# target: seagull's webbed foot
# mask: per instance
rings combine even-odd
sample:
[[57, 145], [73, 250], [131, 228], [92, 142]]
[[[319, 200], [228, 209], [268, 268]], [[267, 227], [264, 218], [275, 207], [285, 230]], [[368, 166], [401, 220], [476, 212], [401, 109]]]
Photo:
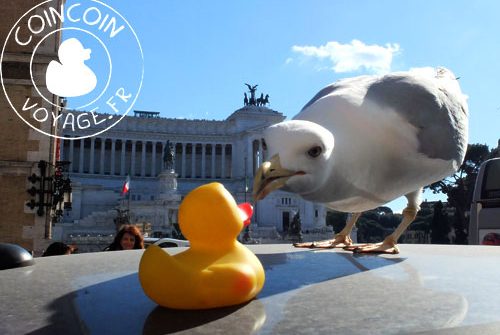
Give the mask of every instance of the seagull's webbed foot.
[[382, 243], [368, 244], [360, 246], [354, 248], [350, 247], [351, 248], [345, 248], [345, 249], [353, 251], [355, 253], [364, 253], [387, 254], [399, 254], [399, 249], [396, 243], [392, 241], [388, 240], [384, 240]]
[[349, 235], [337, 234], [332, 240], [328, 240], [311, 242], [293, 243], [294, 247], [301, 248], [318, 248], [322, 249], [341, 248], [347, 247], [352, 245], [352, 241]]

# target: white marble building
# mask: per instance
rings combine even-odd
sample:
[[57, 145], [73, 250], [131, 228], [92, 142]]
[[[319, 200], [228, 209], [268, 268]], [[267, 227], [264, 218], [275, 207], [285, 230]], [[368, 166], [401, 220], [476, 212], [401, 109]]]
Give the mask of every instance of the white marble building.
[[[199, 185], [214, 181], [221, 182], [239, 202], [250, 201], [254, 173], [266, 157], [262, 150], [261, 133], [264, 128], [285, 119], [281, 113], [265, 107], [246, 106], [232, 113], [226, 120], [195, 120], [160, 118], [159, 113], [136, 111], [134, 116], [127, 116], [111, 129], [96, 136], [84, 139], [60, 141], [60, 159], [71, 161], [70, 169], [73, 191], [72, 210], [65, 213], [62, 222], [56, 225], [55, 229], [61, 240], [68, 240], [68, 236], [91, 234], [102, 236], [113, 234], [115, 227], [113, 222], [117, 206], [125, 206], [121, 190], [127, 174], [131, 175], [130, 194], [130, 211], [132, 222], [150, 222], [154, 231], [170, 232], [176, 220], [175, 209], [180, 199], [161, 200], [159, 176], [163, 169], [163, 154], [167, 140], [174, 144], [175, 152], [175, 172], [177, 176], [177, 193], [180, 198]], [[326, 211], [324, 206], [305, 201], [293, 194], [277, 191], [256, 204], [251, 230], [256, 234], [287, 230], [295, 212], [300, 211], [303, 231], [325, 228]], [[109, 126], [105, 123], [80, 131], [79, 136], [95, 133], [98, 126], [104, 129]]]

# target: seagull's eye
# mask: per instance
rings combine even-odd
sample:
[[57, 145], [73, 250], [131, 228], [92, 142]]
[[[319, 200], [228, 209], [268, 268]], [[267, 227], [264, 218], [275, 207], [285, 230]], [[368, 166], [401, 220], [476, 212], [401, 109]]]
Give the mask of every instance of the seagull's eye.
[[262, 137], [261, 142], [262, 140], [262, 146], [263, 150], [267, 150], [267, 145], [264, 139]]
[[317, 146], [313, 147], [307, 151], [307, 154], [311, 157], [315, 158], [319, 156], [322, 152], [322, 148], [320, 146]]

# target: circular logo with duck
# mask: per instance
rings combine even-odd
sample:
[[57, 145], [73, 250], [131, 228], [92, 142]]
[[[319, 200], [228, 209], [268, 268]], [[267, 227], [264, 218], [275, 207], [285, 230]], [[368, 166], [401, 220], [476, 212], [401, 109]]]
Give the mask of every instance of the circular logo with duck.
[[[112, 7], [98, 0], [74, 1], [47, 0], [33, 7], [22, 15], [11, 29], [2, 48], [0, 76], [4, 93], [12, 109], [24, 122], [37, 131], [52, 137], [63, 138], [61, 134], [69, 135], [74, 140], [93, 136], [106, 131], [117, 124], [132, 108], [139, 94], [142, 85], [144, 65], [142, 48], [136, 33], [125, 17]], [[31, 92], [22, 96], [10, 85], [33, 86]]]

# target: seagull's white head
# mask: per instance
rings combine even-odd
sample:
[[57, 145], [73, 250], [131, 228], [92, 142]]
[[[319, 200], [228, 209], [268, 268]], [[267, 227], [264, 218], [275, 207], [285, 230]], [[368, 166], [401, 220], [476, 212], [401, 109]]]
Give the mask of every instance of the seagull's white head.
[[264, 198], [271, 192], [277, 189], [282, 188], [287, 191], [305, 195], [313, 192], [324, 184], [330, 173], [331, 157], [334, 145], [334, 137], [329, 130], [313, 122], [301, 120], [293, 120], [279, 123], [268, 128], [264, 132], [263, 145], [270, 159], [262, 164], [256, 174], [253, 187], [253, 196], [256, 201]]

